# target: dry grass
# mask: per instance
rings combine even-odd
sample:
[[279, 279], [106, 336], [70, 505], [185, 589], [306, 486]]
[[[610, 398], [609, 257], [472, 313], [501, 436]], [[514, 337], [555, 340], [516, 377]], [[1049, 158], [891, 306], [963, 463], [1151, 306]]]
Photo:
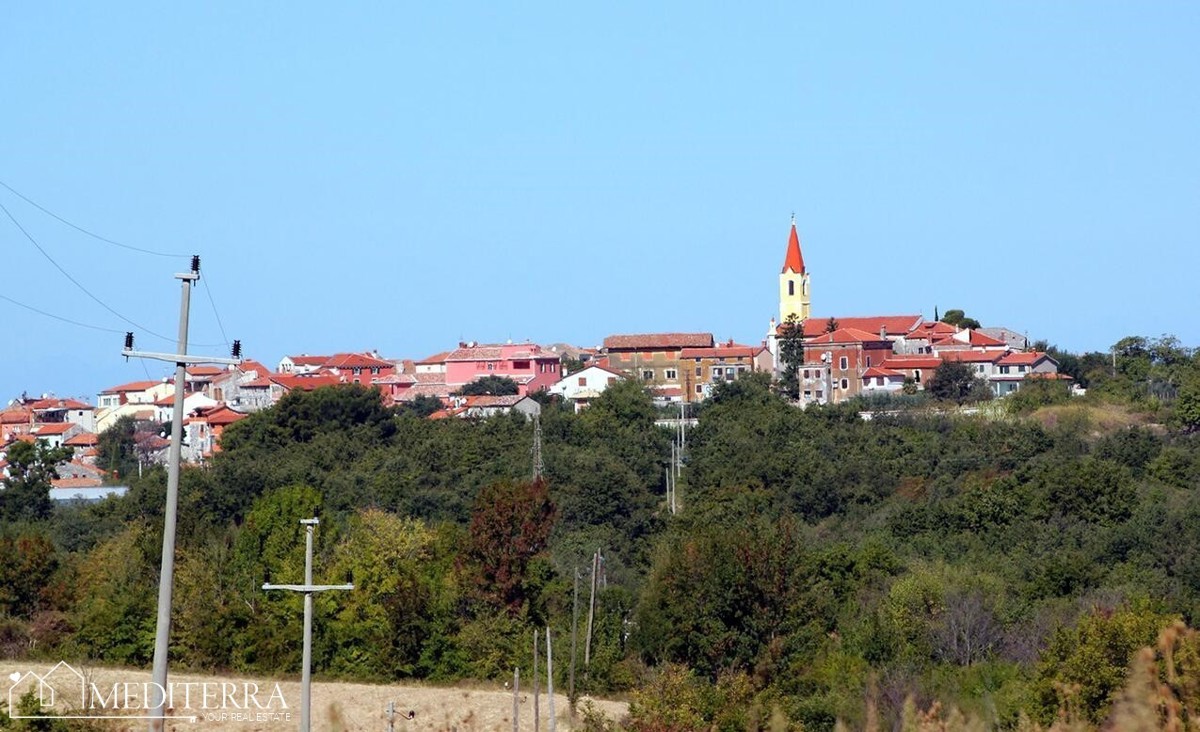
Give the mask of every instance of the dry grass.
[[1083, 428], [1087, 432], [1098, 436], [1135, 426], [1146, 425], [1151, 421], [1146, 414], [1133, 412], [1124, 406], [1113, 404], [1085, 404], [1071, 403], [1067, 404], [1043, 407], [1033, 412], [1029, 418], [1047, 428], [1075, 425]]
[[[513, 728], [513, 694], [499, 685], [449, 688], [420, 685], [377, 685], [316, 681], [312, 687], [312, 729], [334, 731], [387, 730], [386, 705], [390, 701], [395, 703], [396, 713], [394, 728], [398, 732], [510, 732]], [[244, 682], [257, 683], [262, 692], [258, 697], [264, 701], [277, 682], [291, 718], [237, 721], [205, 720], [205, 712], [198, 710], [199, 719], [193, 723], [182, 717], [184, 710], [178, 709], [179, 721], [167, 724], [167, 729], [183, 732], [246, 732], [291, 730], [297, 726], [301, 684], [296, 680], [280, 680], [257, 677], [208, 676], [180, 673], [169, 676], [172, 683], [234, 682], [240, 688]], [[99, 689], [110, 689], [114, 683], [139, 684], [150, 681], [150, 672], [143, 670], [88, 667], [84, 671]], [[9, 675], [15, 671], [45, 673], [53, 664], [0, 660], [0, 684], [7, 693]], [[533, 697], [523, 684], [519, 709], [519, 731], [533, 732]], [[595, 706], [611, 719], [621, 719], [628, 714], [628, 703], [593, 699]], [[556, 694], [555, 705], [558, 730], [566, 730], [572, 727], [565, 695]], [[543, 690], [540, 707], [541, 730], [549, 730], [548, 699]], [[111, 724], [112, 729], [142, 730], [146, 722]], [[412, 720], [402, 718], [410, 709], [416, 714]]]

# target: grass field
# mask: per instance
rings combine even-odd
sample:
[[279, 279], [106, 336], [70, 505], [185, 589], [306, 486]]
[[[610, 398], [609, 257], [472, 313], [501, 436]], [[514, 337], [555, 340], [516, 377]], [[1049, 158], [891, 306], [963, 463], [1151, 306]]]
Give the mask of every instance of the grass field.
[[[312, 730], [388, 730], [386, 704], [395, 702], [394, 728], [397, 732], [454, 730], [458, 732], [505, 732], [513, 730], [513, 693], [499, 685], [440, 687], [422, 685], [379, 685], [318, 681], [312, 685]], [[188, 710], [177, 695], [174, 716], [166, 728], [183, 732], [246, 732], [295, 729], [299, 720], [300, 684], [298, 680], [255, 677], [210, 676], [182, 673], [168, 677], [177, 691], [192, 683]], [[123, 694], [127, 683], [132, 694], [129, 707], [141, 707], [142, 684], [150, 682], [149, 670], [87, 667], [81, 669], [86, 690], [94, 684], [111, 710], [115, 702], [111, 691], [116, 683]], [[15, 679], [31, 671], [42, 676], [53, 669], [53, 664], [0, 660], [4, 704]], [[518, 716], [518, 731], [533, 732], [534, 701], [523, 677]], [[555, 694], [555, 716], [559, 731], [572, 728], [566, 696]], [[75, 689], [81, 682], [71, 671], [61, 667], [48, 679], [54, 686]], [[605, 700], [591, 700], [608, 717], [617, 719], [627, 714], [627, 703]], [[102, 722], [105, 729], [146, 729], [147, 721]], [[540, 730], [549, 730], [549, 701], [543, 687], [540, 703]], [[260, 708], [244, 693], [257, 685]], [[17, 692], [25, 691], [36, 682], [27, 676]], [[410, 709], [416, 714], [411, 721], [403, 717]], [[106, 714], [106, 710], [94, 709], [90, 713]], [[128, 714], [145, 714], [140, 710], [129, 710]], [[55, 708], [70, 703], [63, 698]]]

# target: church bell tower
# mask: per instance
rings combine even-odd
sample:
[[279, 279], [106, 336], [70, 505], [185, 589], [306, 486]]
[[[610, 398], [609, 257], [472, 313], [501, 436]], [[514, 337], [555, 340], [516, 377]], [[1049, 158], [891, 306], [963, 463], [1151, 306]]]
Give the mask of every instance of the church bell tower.
[[795, 221], [793, 215], [785, 259], [779, 278], [780, 292], [780, 324], [784, 323], [792, 313], [802, 322], [810, 317], [810, 302], [809, 275], [805, 267]]

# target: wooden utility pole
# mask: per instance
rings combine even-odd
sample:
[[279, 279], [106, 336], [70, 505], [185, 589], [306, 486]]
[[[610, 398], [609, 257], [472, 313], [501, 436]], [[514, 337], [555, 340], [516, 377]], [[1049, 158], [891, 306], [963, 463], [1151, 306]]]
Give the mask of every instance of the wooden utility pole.
[[551, 632], [548, 625], [546, 628], [546, 649], [547, 657], [546, 661], [547, 671], [548, 706], [549, 718], [549, 732], [556, 732], [556, 721], [553, 676], [552, 645]]
[[598, 549], [593, 556], [592, 571], [587, 625], [585, 639], [585, 656], [584, 660], [585, 670], [585, 677], [590, 679], [590, 646], [592, 638], [595, 610], [595, 598], [600, 557], [600, 552]]
[[520, 678], [519, 667], [514, 667], [513, 696], [513, 714], [512, 718], [513, 732], [519, 732], [519, 694]]
[[534, 732], [539, 732], [540, 728], [540, 694], [538, 668], [538, 631], [534, 628], [533, 635], [533, 726]]
[[575, 678], [577, 635], [578, 597], [579, 571], [575, 566], [574, 572], [572, 611], [570, 664], [568, 682], [568, 696], [570, 713], [574, 721], [576, 700], [575, 691]]

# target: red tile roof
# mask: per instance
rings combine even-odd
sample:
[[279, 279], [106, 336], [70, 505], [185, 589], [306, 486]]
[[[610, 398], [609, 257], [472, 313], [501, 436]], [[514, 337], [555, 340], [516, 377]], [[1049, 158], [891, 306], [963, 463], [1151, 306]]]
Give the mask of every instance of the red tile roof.
[[[923, 316], [917, 315], [893, 315], [889, 316], [835, 317], [838, 328], [855, 329], [873, 333], [878, 337], [881, 328], [886, 328], [886, 334], [890, 337], [905, 335], [920, 324]], [[822, 335], [826, 330], [829, 319], [811, 317], [804, 322], [804, 334], [806, 338]]]
[[417, 365], [429, 365], [442, 364], [446, 361], [446, 357], [450, 354], [450, 351], [444, 351], [432, 355], [422, 360], [416, 362]]
[[883, 367], [869, 367], [863, 374], [863, 378], [872, 378], [876, 377], [893, 378], [904, 378], [904, 374], [898, 371]]
[[226, 370], [217, 366], [194, 365], [187, 368], [186, 374], [191, 377], [210, 377], [219, 375]]
[[0, 411], [0, 424], [22, 424], [29, 423], [32, 418], [32, 411], [18, 408], [10, 408]]
[[60, 409], [77, 410], [93, 410], [93, 406], [83, 402], [71, 399], [67, 399], [47, 398], [36, 401], [31, 406], [35, 411], [56, 410]]
[[321, 367], [325, 369], [364, 368], [395, 368], [395, 363], [387, 361], [365, 353], [339, 353], [329, 358]]
[[61, 435], [66, 433], [76, 426], [74, 423], [65, 422], [61, 423], [42, 424], [33, 428], [33, 432], [36, 436]]
[[1005, 355], [998, 363], [1001, 365], [1016, 365], [1025, 364], [1030, 365], [1036, 363], [1044, 358], [1049, 358], [1045, 352], [1013, 352]]
[[933, 356], [895, 356], [887, 359], [880, 364], [881, 368], [892, 369], [906, 369], [935, 368], [943, 363], [940, 358]]
[[781, 273], [791, 272], [802, 274], [805, 272], [805, 267], [800, 246], [800, 243], [795, 223], [793, 219], [790, 231], [785, 260]]
[[159, 385], [161, 381], [137, 381], [124, 384], [102, 391], [101, 394], [111, 394], [127, 392], [142, 392]]
[[98, 487], [102, 485], [102, 480], [98, 478], [82, 477], [78, 478], [73, 478], [51, 479], [52, 488], [59, 489]]
[[942, 360], [947, 361], [975, 363], [995, 363], [1006, 354], [998, 351], [944, 351], [938, 354]]
[[294, 356], [286, 356], [294, 365], [303, 366], [309, 366], [318, 367], [327, 362], [331, 358], [328, 356], [310, 356], [305, 354]]
[[636, 349], [650, 349], [669, 350], [687, 348], [711, 348], [714, 344], [712, 333], [654, 333], [648, 334], [613, 335], [604, 338], [603, 347], [610, 350], [619, 349], [631, 350]]
[[730, 344], [726, 343], [709, 348], [684, 348], [681, 353], [681, 358], [716, 358], [747, 357], [752, 358], [766, 349], [760, 346], [751, 346], [739, 344]]
[[88, 447], [98, 445], [98, 435], [85, 432], [74, 436], [65, 441], [63, 445], [75, 447]]
[[882, 342], [878, 334], [850, 327], [842, 327], [831, 333], [826, 333], [804, 340], [805, 345], [814, 344], [845, 344], [865, 342]]

